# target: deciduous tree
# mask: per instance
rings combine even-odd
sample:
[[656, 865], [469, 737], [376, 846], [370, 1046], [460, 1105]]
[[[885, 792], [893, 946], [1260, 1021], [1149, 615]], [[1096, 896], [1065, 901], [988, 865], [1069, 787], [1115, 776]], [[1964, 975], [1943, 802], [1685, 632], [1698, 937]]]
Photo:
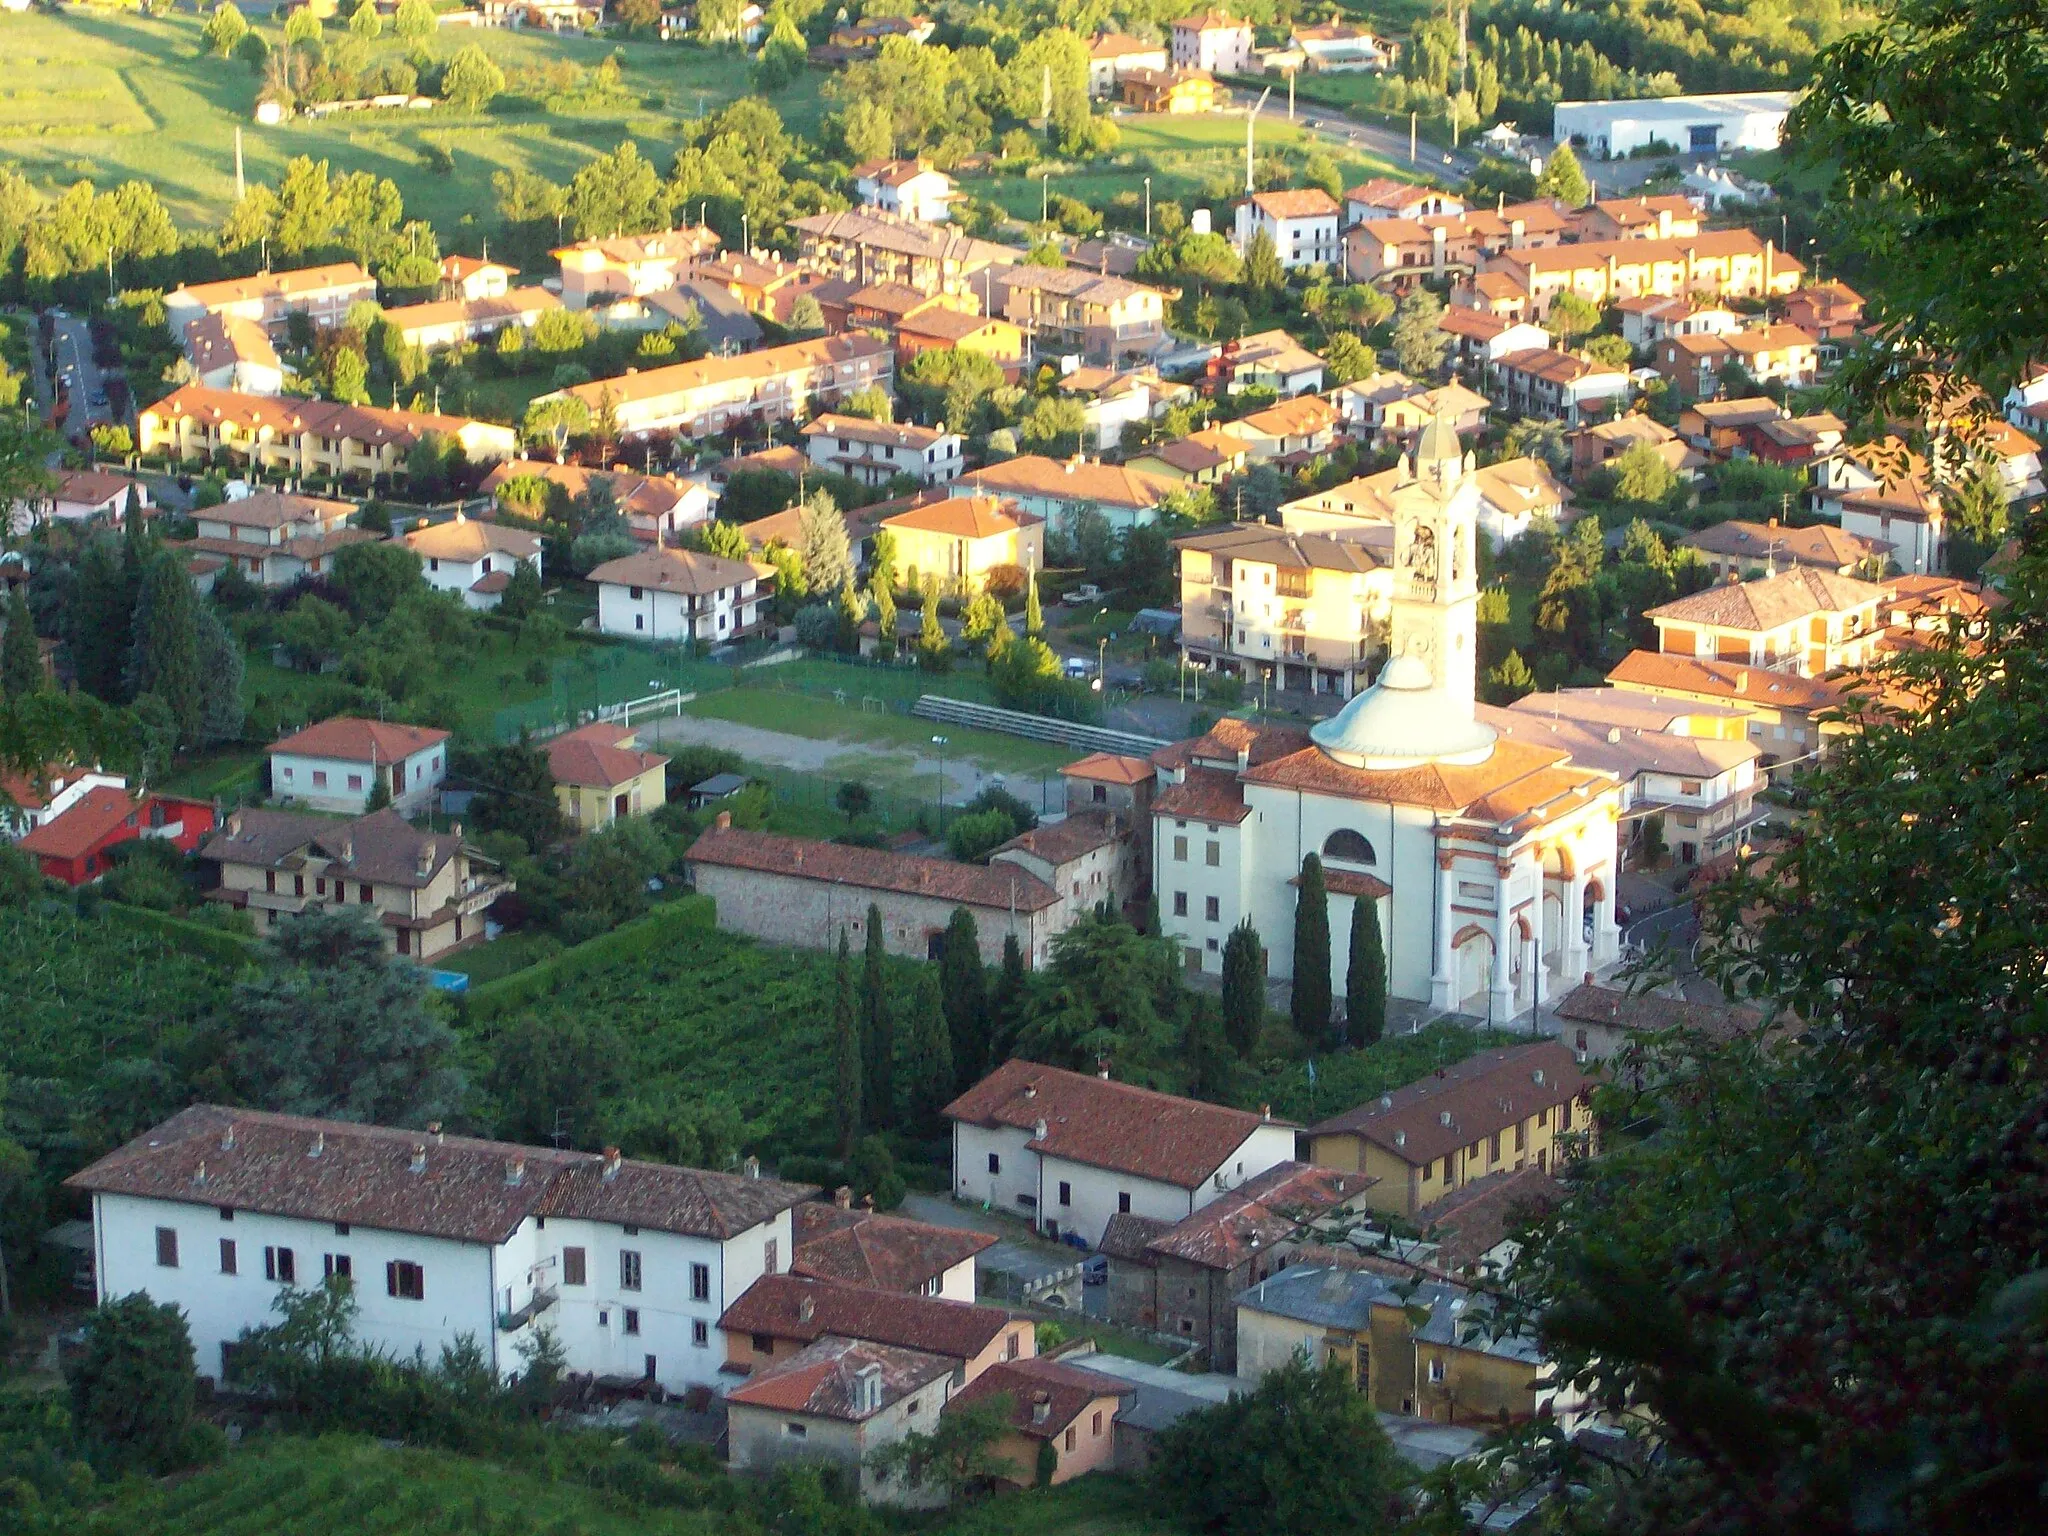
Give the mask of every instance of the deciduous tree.
[[222, 58], [230, 57], [250, 29], [246, 20], [231, 0], [219, 0], [212, 10], [202, 30], [202, 34], [212, 51]]
[[177, 1305], [138, 1293], [105, 1302], [89, 1316], [83, 1348], [64, 1363], [73, 1421], [84, 1440], [113, 1468], [161, 1474], [173, 1470], [186, 1460], [194, 1419], [196, 1369], [193, 1348], [183, 1313]]
[[1451, 338], [1439, 325], [1443, 307], [1436, 295], [1425, 287], [1417, 286], [1401, 299], [1395, 314], [1392, 344], [1401, 368], [1413, 376], [1427, 379], [1435, 376], [1451, 343]]
[[472, 43], [457, 52], [443, 73], [441, 89], [443, 98], [461, 110], [473, 113], [479, 111], [505, 88], [505, 75], [481, 48]]

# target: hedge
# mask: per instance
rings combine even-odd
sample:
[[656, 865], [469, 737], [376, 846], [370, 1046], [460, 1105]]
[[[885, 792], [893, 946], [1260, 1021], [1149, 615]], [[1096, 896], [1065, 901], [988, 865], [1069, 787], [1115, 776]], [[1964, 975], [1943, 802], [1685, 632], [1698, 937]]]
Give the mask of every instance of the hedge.
[[230, 966], [256, 963], [259, 943], [256, 938], [169, 915], [156, 910], [103, 899], [99, 907], [110, 921], [132, 928], [151, 932], [161, 937], [172, 946]]
[[579, 977], [650, 952], [683, 930], [715, 927], [715, 905], [710, 897], [690, 894], [659, 905], [640, 918], [509, 975], [478, 986], [461, 995], [462, 1006], [471, 1022], [483, 1022], [517, 1009]]

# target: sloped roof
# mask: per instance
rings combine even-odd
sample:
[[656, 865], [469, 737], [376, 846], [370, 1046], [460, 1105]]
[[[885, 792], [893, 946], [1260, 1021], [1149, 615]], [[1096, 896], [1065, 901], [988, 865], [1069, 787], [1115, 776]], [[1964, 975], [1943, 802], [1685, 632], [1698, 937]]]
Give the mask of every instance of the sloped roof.
[[1155, 776], [1155, 770], [1148, 759], [1112, 753], [1093, 753], [1059, 769], [1062, 776], [1132, 785], [1151, 781]]
[[[858, 1423], [955, 1371], [956, 1360], [915, 1350], [841, 1337], [824, 1337], [728, 1391], [727, 1400], [733, 1404]], [[872, 1408], [861, 1401], [859, 1380], [868, 1371], [879, 1379], [880, 1391]]]
[[943, 1355], [955, 1361], [975, 1359], [1011, 1322], [1010, 1314], [1001, 1308], [883, 1289], [846, 1285], [787, 1274], [762, 1276], [728, 1307], [717, 1323], [722, 1331], [812, 1341], [830, 1334]]
[[201, 859], [261, 868], [305, 869], [309, 858], [323, 860], [328, 873], [377, 884], [422, 888], [466, 845], [457, 836], [414, 827], [390, 807], [346, 822], [297, 812], [252, 808], [233, 811], [199, 848]]
[[1572, 989], [1553, 1005], [1553, 1011], [1563, 1020], [1617, 1027], [1629, 1031], [1655, 1032], [1669, 1030], [1694, 1031], [1715, 1039], [1727, 1039], [1753, 1031], [1763, 1020], [1756, 1010], [1734, 1006], [1720, 1006], [1666, 997], [1654, 992], [1632, 993], [1623, 989], [1586, 982]]
[[1591, 1083], [1562, 1041], [1548, 1040], [1533, 1044], [1483, 1051], [1309, 1128], [1309, 1136], [1356, 1135], [1409, 1164], [1419, 1166], [1577, 1097]]
[[890, 342], [874, 336], [851, 334], [821, 337], [727, 357], [708, 357], [576, 385], [547, 398], [574, 397], [596, 410], [608, 399], [614, 405], [660, 399], [738, 380], [763, 379], [831, 364], [885, 356], [891, 351]]
[[1532, 1165], [1485, 1175], [1421, 1208], [1413, 1219], [1426, 1238], [1438, 1244], [1436, 1266], [1454, 1274], [1469, 1269], [1501, 1242], [1519, 1219], [1557, 1203], [1565, 1189], [1546, 1169]]
[[[950, 1400], [955, 1404], [971, 1403], [1006, 1395], [1011, 1399], [1010, 1425], [1013, 1430], [1035, 1439], [1051, 1440], [1062, 1433], [1091, 1403], [1107, 1398], [1120, 1399], [1136, 1390], [1131, 1382], [1046, 1359], [1033, 1358], [996, 1363], [985, 1370]], [[1042, 1403], [1048, 1411], [1042, 1421], [1035, 1410]]]
[[542, 542], [539, 536], [526, 530], [470, 519], [458, 511], [455, 518], [446, 522], [416, 528], [401, 536], [400, 541], [421, 557], [463, 560], [474, 560], [487, 553], [502, 552], [523, 559], [532, 559], [540, 553]]
[[626, 748], [617, 744], [618, 727], [602, 723], [577, 729], [551, 739], [545, 744], [551, 776], [557, 784], [608, 789], [628, 782], [642, 774], [666, 766], [670, 759], [655, 753]]
[[1881, 587], [1824, 570], [1804, 566], [1761, 581], [1724, 583], [1644, 611], [1645, 618], [1761, 633], [1782, 627], [1812, 615], [1849, 612], [1881, 600]]
[[451, 733], [436, 728], [405, 725], [356, 717], [340, 716], [316, 723], [270, 744], [266, 751], [349, 761], [389, 763], [402, 760], [447, 740]]
[[1235, 1190], [1209, 1203], [1146, 1242], [1148, 1253], [1212, 1269], [1232, 1270], [1260, 1250], [1299, 1236], [1308, 1221], [1347, 1206], [1378, 1180], [1371, 1176], [1291, 1161], [1275, 1165]]
[[931, 857], [849, 847], [834, 843], [770, 833], [715, 827], [700, 836], [685, 856], [692, 865], [706, 864], [840, 884], [855, 890], [885, 890], [977, 907], [1030, 912], [1057, 905], [1061, 896], [1028, 871], [1009, 863], [997, 868]]
[[810, 1200], [793, 1210], [794, 1238], [791, 1273], [810, 1278], [886, 1290], [914, 1292], [998, 1242], [994, 1235], [963, 1228], [943, 1226]]
[[1846, 701], [1843, 690], [1832, 683], [1744, 663], [1642, 650], [1632, 651], [1607, 674], [1610, 683], [1668, 692], [1701, 694], [1739, 704], [1748, 703], [1772, 708], [1807, 711], [1838, 707]]
[[642, 587], [689, 595], [703, 595], [734, 588], [748, 581], [772, 575], [772, 568], [753, 562], [733, 560], [696, 551], [656, 547], [598, 565], [588, 573], [591, 583]]
[[123, 789], [102, 785], [92, 787], [59, 816], [46, 820], [15, 843], [22, 852], [39, 857], [75, 859], [89, 853], [130, 818], [139, 816], [148, 799]]
[[1004, 536], [1043, 523], [1043, 519], [993, 495], [937, 498], [885, 518], [880, 526], [914, 530], [971, 540]]

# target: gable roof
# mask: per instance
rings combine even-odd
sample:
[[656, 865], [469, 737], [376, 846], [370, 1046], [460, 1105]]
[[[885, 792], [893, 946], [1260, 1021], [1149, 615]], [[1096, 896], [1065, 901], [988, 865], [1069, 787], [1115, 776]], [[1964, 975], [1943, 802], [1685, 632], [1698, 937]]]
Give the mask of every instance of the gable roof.
[[1848, 533], [1833, 525], [1819, 524], [1803, 528], [1731, 519], [1694, 532], [1679, 541], [1681, 546], [1719, 555], [1779, 559], [1835, 569], [1891, 552], [1893, 544]]
[[732, 381], [758, 379], [889, 354], [891, 347], [887, 340], [863, 334], [820, 337], [727, 357], [708, 357], [591, 381], [557, 391], [545, 398], [576, 398], [596, 411], [608, 400], [613, 406], [669, 397]]
[[1753, 632], [1771, 631], [1811, 615], [1848, 612], [1879, 601], [1884, 594], [1880, 586], [1802, 565], [1790, 571], [1760, 581], [1724, 583], [1644, 611], [1645, 618]]
[[551, 776], [557, 784], [609, 789], [665, 766], [671, 759], [661, 755], [619, 746], [620, 727], [599, 723], [553, 737], [545, 744]]
[[962, 863], [946, 859], [858, 848], [812, 839], [716, 826], [701, 834], [685, 856], [690, 866], [710, 865], [827, 882], [862, 890], [882, 890], [974, 907], [1032, 912], [1059, 904], [1060, 895], [1028, 871], [1007, 862], [1000, 868]]
[[[828, 1336], [817, 1340], [727, 1392], [728, 1403], [859, 1423], [955, 1370], [957, 1362], [943, 1356], [861, 1340]], [[879, 1380], [880, 1392], [872, 1408], [863, 1404], [859, 1386], [861, 1375], [872, 1372]]]
[[1413, 1219], [1426, 1238], [1437, 1244], [1436, 1267], [1454, 1274], [1471, 1268], [1502, 1241], [1521, 1218], [1547, 1208], [1563, 1198], [1564, 1188], [1545, 1168], [1532, 1164], [1520, 1168], [1487, 1174], [1443, 1196], [1418, 1211]]
[[1204, 1184], [1261, 1125], [1292, 1126], [1251, 1112], [1161, 1093], [1116, 1081], [1012, 1058], [954, 1100], [943, 1111], [951, 1119], [989, 1127], [1004, 1126], [1032, 1132], [1030, 1151], [1191, 1189]]
[[1734, 1006], [1720, 1006], [1666, 997], [1654, 992], [1638, 993], [1588, 982], [1577, 986], [1554, 1004], [1553, 1011], [1559, 1018], [1575, 1022], [1607, 1025], [1630, 1031], [1688, 1030], [1724, 1040], [1752, 1031], [1762, 1022], [1762, 1015], [1751, 1009]]
[[283, 753], [348, 761], [391, 763], [403, 760], [449, 739], [449, 731], [341, 715], [315, 724], [270, 744], [265, 751], [270, 754]]
[[[1010, 1426], [1015, 1431], [1036, 1439], [1051, 1440], [1060, 1434], [1094, 1402], [1111, 1397], [1120, 1399], [1137, 1391], [1131, 1382], [1047, 1359], [1033, 1358], [992, 1364], [950, 1400], [955, 1404], [970, 1403], [1006, 1395], [1011, 1399]], [[1041, 1421], [1036, 1410], [1041, 1403], [1048, 1411]]]
[[1177, 481], [1083, 458], [1056, 460], [1040, 455], [1023, 455], [976, 469], [951, 484], [956, 495], [977, 494], [985, 490], [1010, 495], [1096, 502], [1118, 507], [1150, 509], [1166, 496], [1182, 489]]
[[800, 431], [805, 438], [828, 436], [892, 447], [905, 447], [921, 450], [931, 447], [951, 435], [942, 429], [874, 421], [867, 418], [828, 413], [822, 413]]
[[1333, 217], [1341, 212], [1340, 205], [1322, 188], [1279, 189], [1255, 193], [1246, 200], [1268, 217], [1277, 220], [1319, 217]]
[[470, 519], [459, 511], [451, 521], [417, 527], [400, 536], [399, 542], [424, 558], [475, 560], [488, 553], [503, 552], [524, 560], [531, 560], [541, 552], [542, 542], [538, 535], [525, 530], [494, 523]]
[[1573, 1100], [1590, 1082], [1562, 1041], [1548, 1040], [1533, 1044], [1482, 1051], [1309, 1128], [1309, 1136], [1354, 1135], [1409, 1164], [1418, 1166], [1517, 1124], [1527, 1117]]
[[598, 565], [589, 572], [588, 578], [593, 584], [633, 586], [689, 595], [701, 595], [726, 590], [772, 574], [772, 568], [756, 562], [738, 561], [690, 550], [656, 547]]
[[192, 513], [194, 521], [219, 522], [230, 526], [276, 530], [295, 523], [311, 521], [326, 527], [356, 510], [353, 503], [262, 489], [240, 499], [197, 509]]
[[1212, 1269], [1231, 1270], [1260, 1250], [1299, 1236], [1309, 1220], [1347, 1206], [1378, 1180], [1372, 1176], [1292, 1161], [1280, 1163], [1192, 1213], [1145, 1243], [1147, 1253]]
[[93, 786], [61, 814], [43, 822], [17, 841], [16, 847], [32, 856], [71, 859], [83, 857], [132, 818], [138, 818], [149, 797], [106, 785]]
[[1041, 524], [1043, 519], [995, 496], [948, 497], [912, 506], [883, 520], [881, 527], [915, 530], [969, 540], [998, 537]]
[[222, 1207], [480, 1243], [503, 1243], [529, 1217], [549, 1215], [636, 1224], [667, 1232], [723, 1240], [773, 1217], [813, 1193], [812, 1187], [665, 1165], [608, 1160], [597, 1154], [203, 1104], [192, 1106], [67, 1179], [68, 1188]]
[[722, 1331], [810, 1342], [828, 1334], [925, 1351], [959, 1361], [975, 1359], [1012, 1321], [1010, 1314], [998, 1307], [780, 1274], [762, 1276], [725, 1310], [717, 1324]]
[[1609, 683], [1658, 691], [1701, 694], [1740, 705], [1746, 703], [1798, 712], [1838, 707], [1846, 701], [1842, 689], [1832, 683], [1746, 663], [1634, 649], [1608, 672]]
[[460, 837], [413, 826], [390, 807], [347, 821], [295, 812], [253, 808], [233, 811], [197, 850], [200, 858], [218, 863], [301, 871], [317, 860], [326, 873], [372, 883], [424, 889], [456, 854], [468, 850]]
[[247, 277], [226, 279], [193, 285], [183, 285], [166, 296], [166, 300], [186, 300], [210, 309], [255, 299], [283, 298], [347, 287], [368, 287], [375, 291], [372, 276], [355, 262], [343, 262], [275, 272], [267, 271]]
[[997, 1243], [995, 1235], [969, 1229], [943, 1226], [810, 1200], [795, 1208], [791, 1273], [809, 1278], [893, 1291], [915, 1291]]

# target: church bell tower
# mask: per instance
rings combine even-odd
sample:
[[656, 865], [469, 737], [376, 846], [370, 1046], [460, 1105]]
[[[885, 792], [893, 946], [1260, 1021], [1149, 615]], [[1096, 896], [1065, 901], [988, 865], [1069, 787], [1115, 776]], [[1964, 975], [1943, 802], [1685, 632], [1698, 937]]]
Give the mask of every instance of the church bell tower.
[[1415, 478], [1394, 497], [1394, 579], [1391, 605], [1390, 656], [1411, 655], [1429, 668], [1433, 686], [1469, 719], [1476, 697], [1476, 550], [1478, 495], [1454, 428], [1440, 416], [1423, 428], [1414, 460]]

